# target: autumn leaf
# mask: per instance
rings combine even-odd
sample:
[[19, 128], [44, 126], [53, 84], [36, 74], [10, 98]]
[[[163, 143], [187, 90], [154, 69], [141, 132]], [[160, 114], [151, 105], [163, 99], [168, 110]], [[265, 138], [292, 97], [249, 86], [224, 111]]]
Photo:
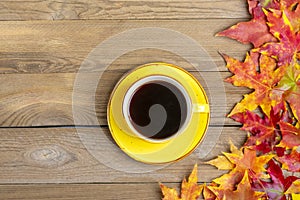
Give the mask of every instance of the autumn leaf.
[[[226, 81], [231, 83], [236, 86], [240, 86], [247, 87], [255, 90], [250, 94], [244, 95], [244, 99], [235, 106], [229, 115], [229, 117], [237, 113], [245, 112], [246, 110], [253, 111], [259, 106], [261, 107], [264, 113], [269, 114], [272, 106], [279, 104], [282, 100], [278, 95], [273, 95], [276, 84], [280, 81], [286, 71], [284, 67], [277, 68], [276, 65], [275, 60], [269, 57], [265, 56], [261, 56], [258, 64], [257, 57], [253, 54], [247, 54], [244, 62], [241, 62], [235, 59], [228, 56], [224, 55], [227, 65], [227, 67], [234, 75], [231, 77], [226, 79]], [[257, 69], [257, 64], [261, 65], [259, 71]]]
[[267, 42], [276, 41], [276, 39], [269, 31], [264, 14], [262, 10], [263, 7], [270, 7], [269, 3], [264, 2], [264, 4], [262, 4], [258, 1], [254, 1], [248, 0], [249, 8], [249, 10], [250, 14], [254, 17], [249, 21], [245, 22], [241, 22], [236, 25], [233, 26], [228, 29], [221, 32], [216, 35], [219, 36], [225, 36], [230, 38], [235, 39], [243, 43], [251, 43], [255, 46], [253, 47], [258, 47]]
[[203, 196], [205, 200], [215, 200], [216, 198], [216, 196], [214, 192], [209, 189], [209, 187], [212, 187], [216, 185], [212, 184], [211, 183], [208, 187], [206, 184], [203, 186]]
[[292, 149], [294, 147], [299, 147], [300, 145], [300, 129], [297, 128], [290, 124], [282, 122], [279, 123], [282, 136], [282, 138], [278, 146], [281, 147]]
[[299, 0], [280, 0], [281, 10], [292, 10], [296, 11], [295, 5], [296, 7], [299, 3]]
[[181, 197], [179, 197], [177, 192], [175, 189], [166, 187], [165, 185], [161, 184], [160, 185], [162, 192], [164, 197], [163, 200], [196, 200], [201, 194], [203, 187], [202, 185], [198, 185], [197, 180], [198, 180], [197, 175], [197, 165], [195, 165], [193, 170], [188, 179], [188, 181], [186, 181], [186, 179], [183, 180], [181, 188]]
[[171, 188], [169, 188], [162, 184], [160, 184], [160, 187], [162, 191], [164, 197], [163, 200], [180, 200], [179, 196], [178, 198], [178, 194], [176, 190], [177, 189]]
[[[226, 55], [223, 56], [226, 62], [226, 66], [234, 75], [225, 80], [237, 87], [246, 87], [252, 90], [250, 94], [245, 94], [243, 99], [237, 103], [228, 116], [242, 124], [242, 130], [247, 131], [247, 139], [244, 145], [239, 149], [231, 143], [230, 148], [230, 153], [224, 153], [205, 163], [215, 166], [218, 170], [228, 170], [225, 174], [212, 180], [212, 184], [197, 185], [197, 173], [193, 171], [188, 181], [184, 180], [180, 197], [176, 191], [161, 184], [164, 199], [172, 199], [176, 200], [185, 199], [195, 199], [200, 196], [201, 191], [206, 200], [251, 199], [296, 200], [300, 195], [300, 181], [299, 177], [300, 167], [300, 49], [300, 0], [247, 0], [252, 20], [245, 22], [241, 22], [217, 34], [217, 36], [224, 36], [235, 39], [240, 42], [253, 44], [254, 48], [247, 53], [243, 62]], [[292, 174], [297, 176], [289, 176]]]
[[230, 199], [249, 200], [257, 200], [264, 196], [264, 192], [254, 191], [252, 188], [249, 178], [248, 171], [245, 171], [245, 173], [237, 184], [236, 190], [234, 189], [223, 188], [221, 187], [209, 186], [208, 188], [216, 195], [217, 199], [222, 199], [227, 200], [225, 199], [232, 200]]
[[246, 44], [251, 43], [255, 46], [253, 47], [258, 47], [267, 42], [276, 41], [276, 39], [273, 35], [269, 33], [268, 28], [264, 19], [259, 18], [257, 19], [252, 19], [251, 21], [243, 22], [238, 23], [238, 24], [231, 27], [230, 28], [219, 33], [215, 36], [225, 36], [239, 41]]
[[[214, 179], [213, 182], [219, 185], [218, 186], [213, 188], [218, 188], [222, 190], [233, 190], [238, 183], [240, 182], [243, 177], [244, 171], [242, 171], [236, 168], [235, 168], [228, 173], [226, 173], [220, 177]], [[220, 193], [219, 194], [220, 196]]]
[[[235, 167], [233, 163], [228, 160], [229, 159], [224, 156], [218, 156], [217, 158], [204, 163], [212, 165], [216, 167], [220, 170], [230, 170], [234, 168]], [[242, 156], [243, 154], [242, 152], [238, 150], [238, 148], [234, 146], [234, 145], [230, 140], [230, 149], [231, 153], [238, 154], [236, 155]]]
[[247, 146], [254, 146], [262, 144], [260, 143], [269, 144], [268, 147], [273, 148], [270, 146], [275, 146], [276, 142], [276, 137], [280, 136], [279, 135], [277, 128], [278, 119], [274, 119], [273, 116], [274, 116], [272, 111], [271, 110], [270, 118], [267, 116], [260, 117], [259, 115], [250, 111], [247, 111], [243, 113], [238, 113], [232, 116], [234, 120], [243, 124], [242, 130], [249, 131], [251, 135], [249, 137], [246, 143], [244, 144]]
[[[281, 6], [286, 8], [285, 10], [283, 7], [282, 11], [283, 9], [287, 18], [290, 23], [290, 25], [292, 29], [294, 32], [298, 32], [300, 29], [300, 9], [299, 2], [295, 2], [294, 0], [289, 0], [291, 1], [286, 4]], [[282, 2], [284, 2], [283, 0]]]
[[297, 177], [293, 176], [289, 176], [285, 178], [281, 169], [279, 165], [278, 165], [273, 161], [269, 161], [269, 166], [267, 171], [270, 176], [271, 177], [269, 181], [261, 181], [262, 186], [261, 186], [260, 190], [266, 192], [266, 195], [267, 193], [269, 199], [280, 200], [286, 199], [285, 196], [286, 191], [287, 191], [294, 181], [298, 179]]
[[291, 194], [295, 193], [296, 194], [300, 194], [300, 179], [298, 179], [294, 181], [285, 193], [287, 194]]
[[207, 162], [206, 163], [217, 167], [220, 170], [230, 170], [234, 168], [234, 165], [224, 156], [218, 156], [217, 158]]
[[246, 171], [243, 178], [239, 184], [238, 185], [236, 190], [234, 191], [229, 191], [231, 190], [226, 191], [223, 198], [225, 199], [232, 200], [236, 199], [241, 200], [257, 200], [264, 196], [264, 193], [255, 191], [251, 188], [251, 184], [249, 180], [248, 172]]
[[300, 120], [300, 100], [299, 102], [300, 96], [300, 66], [298, 63], [294, 63], [288, 67], [285, 74], [280, 81], [277, 87], [276, 88], [278, 92], [274, 93], [280, 97], [285, 99], [290, 105], [294, 114], [298, 121]]
[[259, 52], [265, 55], [275, 58], [278, 62], [278, 66], [286, 66], [294, 60], [300, 57], [300, 34], [297, 32], [295, 32], [290, 20], [286, 15], [284, 11], [283, 12], [276, 10], [271, 10], [269, 11], [265, 11], [268, 20], [268, 24], [270, 28], [270, 33], [279, 40], [276, 42], [271, 42], [267, 43], [260, 47], [254, 50], [254, 52]]
[[242, 130], [248, 131], [250, 133], [248, 139], [244, 145], [252, 148], [259, 152], [264, 153], [268, 153], [273, 150], [278, 143], [280, 138], [280, 131], [277, 124], [281, 121], [288, 122], [292, 123], [292, 119], [291, 119], [284, 103], [283, 102], [271, 108], [270, 115], [269, 117], [263, 113], [260, 115], [253, 112], [247, 110], [247, 111], [242, 113], [238, 113], [230, 117], [234, 120], [243, 124]]
[[257, 156], [256, 151], [248, 148], [244, 147], [239, 150], [235, 150], [233, 143], [231, 149], [233, 149], [235, 153], [223, 153], [225, 157], [220, 158], [220, 156], [212, 161], [207, 162], [207, 164], [211, 164], [219, 169], [222, 169], [224, 165], [223, 163], [225, 158], [227, 159], [226, 163], [230, 163], [234, 166], [230, 172], [221, 176], [221, 177], [214, 179], [213, 182], [218, 184], [220, 188], [231, 190], [235, 187], [238, 182], [240, 182], [244, 175], [245, 171], [251, 171], [251, 177], [263, 177], [266, 170], [265, 166], [275, 155], [269, 155]]
[[296, 147], [290, 151], [290, 152], [283, 155], [284, 156], [279, 156], [279, 157], [275, 159], [277, 160], [282, 164], [282, 168], [291, 172], [300, 172], [300, 153], [298, 152]]
[[254, 173], [253, 176], [257, 176], [258, 177], [262, 175], [266, 170], [265, 171], [265, 166], [268, 162], [268, 161], [274, 157], [275, 156], [271, 154], [269, 155], [256, 156], [256, 151], [248, 148], [242, 148], [244, 149], [244, 152], [243, 156], [239, 156], [235, 154], [229, 153], [224, 153], [225, 156], [234, 164], [235, 164], [237, 170], [242, 171], [250, 170]]

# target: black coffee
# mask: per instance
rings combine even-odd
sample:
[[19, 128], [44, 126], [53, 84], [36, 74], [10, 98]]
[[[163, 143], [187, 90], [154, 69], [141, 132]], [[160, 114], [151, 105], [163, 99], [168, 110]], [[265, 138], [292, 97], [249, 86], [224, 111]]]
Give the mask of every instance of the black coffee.
[[177, 133], [186, 119], [187, 111], [187, 103], [183, 95], [179, 89], [173, 85], [169, 83], [157, 81], [158, 82], [148, 83], [138, 88], [133, 95], [129, 107], [129, 112], [132, 123], [135, 128], [138, 132], [146, 137], [154, 139], [164, 139], [169, 137]]

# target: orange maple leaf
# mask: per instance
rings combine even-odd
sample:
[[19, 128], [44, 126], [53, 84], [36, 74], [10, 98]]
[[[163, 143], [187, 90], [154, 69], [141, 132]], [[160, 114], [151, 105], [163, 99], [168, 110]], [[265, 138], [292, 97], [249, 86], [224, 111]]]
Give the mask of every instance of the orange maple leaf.
[[[277, 95], [273, 95], [274, 92], [276, 92], [274, 88], [284, 75], [285, 71], [285, 67], [276, 68], [275, 60], [269, 57], [261, 55], [258, 62], [257, 55], [258, 54], [252, 53], [246, 55], [245, 61], [241, 62], [235, 59], [228, 56], [224, 55], [227, 65], [227, 67], [234, 75], [231, 77], [226, 79], [226, 81], [231, 83], [236, 86], [240, 86], [247, 87], [255, 90], [250, 94], [244, 95], [244, 99], [235, 106], [229, 115], [229, 116], [249, 110], [251, 111], [256, 109], [259, 105], [261, 107], [265, 114], [269, 115], [271, 108], [280, 103], [283, 100]], [[257, 70], [258, 63], [261, 69]]]
[[[250, 149], [246, 147], [242, 147], [239, 151], [232, 143], [231, 145], [231, 153], [223, 153], [225, 157], [221, 157], [219, 157], [206, 163], [212, 165], [220, 169], [224, 169], [224, 162], [229, 163], [232, 165], [226, 164], [226, 166], [232, 166], [232, 170], [228, 173], [223, 175], [220, 177], [213, 180], [213, 182], [217, 183], [220, 188], [227, 189], [231, 190], [235, 188], [236, 184], [241, 181], [246, 171], [251, 172], [251, 177], [257, 178], [264, 177], [264, 172], [266, 171], [265, 166], [275, 155], [269, 154], [270, 155], [257, 156], [255, 150]], [[226, 168], [230, 170], [230, 167]], [[225, 158], [228, 159], [225, 161]]]
[[181, 197], [179, 197], [177, 191], [173, 188], [169, 188], [162, 184], [160, 184], [161, 189], [164, 197], [163, 200], [196, 200], [201, 194], [203, 187], [203, 185], [198, 185], [197, 180], [198, 182], [197, 173], [197, 163], [194, 167], [194, 168], [187, 181], [184, 179], [181, 186]]
[[217, 186], [212, 183], [208, 186], [205, 184], [203, 187], [203, 196], [205, 200], [215, 200], [216, 198], [216, 196], [214, 192], [209, 189], [209, 187]]
[[261, 199], [264, 195], [264, 193], [255, 191], [251, 188], [251, 184], [249, 178], [248, 171], [245, 171], [244, 175], [241, 181], [238, 183], [237, 188], [236, 190], [231, 190], [229, 189], [225, 190], [222, 188], [210, 187], [210, 188], [216, 195], [219, 199], [230, 200], [236, 200], [234, 199], [243, 200], [256, 200]]

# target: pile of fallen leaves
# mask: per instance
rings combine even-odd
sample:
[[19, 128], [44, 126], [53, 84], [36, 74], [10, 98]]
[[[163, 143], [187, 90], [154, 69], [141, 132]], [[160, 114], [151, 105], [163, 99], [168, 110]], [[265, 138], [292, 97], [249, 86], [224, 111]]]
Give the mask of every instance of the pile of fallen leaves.
[[251, 43], [254, 47], [247, 54], [243, 62], [223, 54], [228, 69], [235, 75], [225, 80], [237, 87], [248, 87], [254, 91], [249, 94], [245, 94], [243, 99], [235, 106], [228, 116], [234, 120], [243, 124], [242, 129], [248, 132], [248, 139], [240, 149], [231, 144], [231, 153], [224, 153], [213, 160], [206, 162], [222, 170], [228, 170], [229, 172], [214, 180], [209, 184], [197, 184], [197, 166], [193, 171], [188, 180], [183, 180], [181, 196], [179, 197], [175, 189], [171, 189], [161, 184], [161, 188], [165, 199], [180, 199], [189, 200], [196, 199], [202, 195], [204, 199], [224, 199], [228, 200], [243, 199], [247, 200], [262, 199], [274, 199], [278, 200], [299, 199], [300, 187], [300, 180], [299, 176], [300, 170], [300, 98], [300, 0], [248, 0], [249, 10], [252, 17], [250, 21], [239, 23], [216, 35], [221, 36], [226, 36], [244, 43]]

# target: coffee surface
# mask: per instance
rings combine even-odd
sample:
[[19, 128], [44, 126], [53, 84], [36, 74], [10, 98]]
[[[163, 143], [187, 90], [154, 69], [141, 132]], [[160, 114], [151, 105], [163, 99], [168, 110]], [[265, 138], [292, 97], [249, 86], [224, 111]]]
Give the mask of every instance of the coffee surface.
[[170, 137], [178, 132], [184, 122], [186, 118], [187, 107], [187, 103], [183, 95], [179, 89], [173, 85], [165, 82], [154, 82], [152, 83], [148, 83], [138, 88], [133, 95], [130, 102], [129, 109], [130, 118], [134, 127], [138, 132], [146, 137], [154, 139], [164, 139]]

